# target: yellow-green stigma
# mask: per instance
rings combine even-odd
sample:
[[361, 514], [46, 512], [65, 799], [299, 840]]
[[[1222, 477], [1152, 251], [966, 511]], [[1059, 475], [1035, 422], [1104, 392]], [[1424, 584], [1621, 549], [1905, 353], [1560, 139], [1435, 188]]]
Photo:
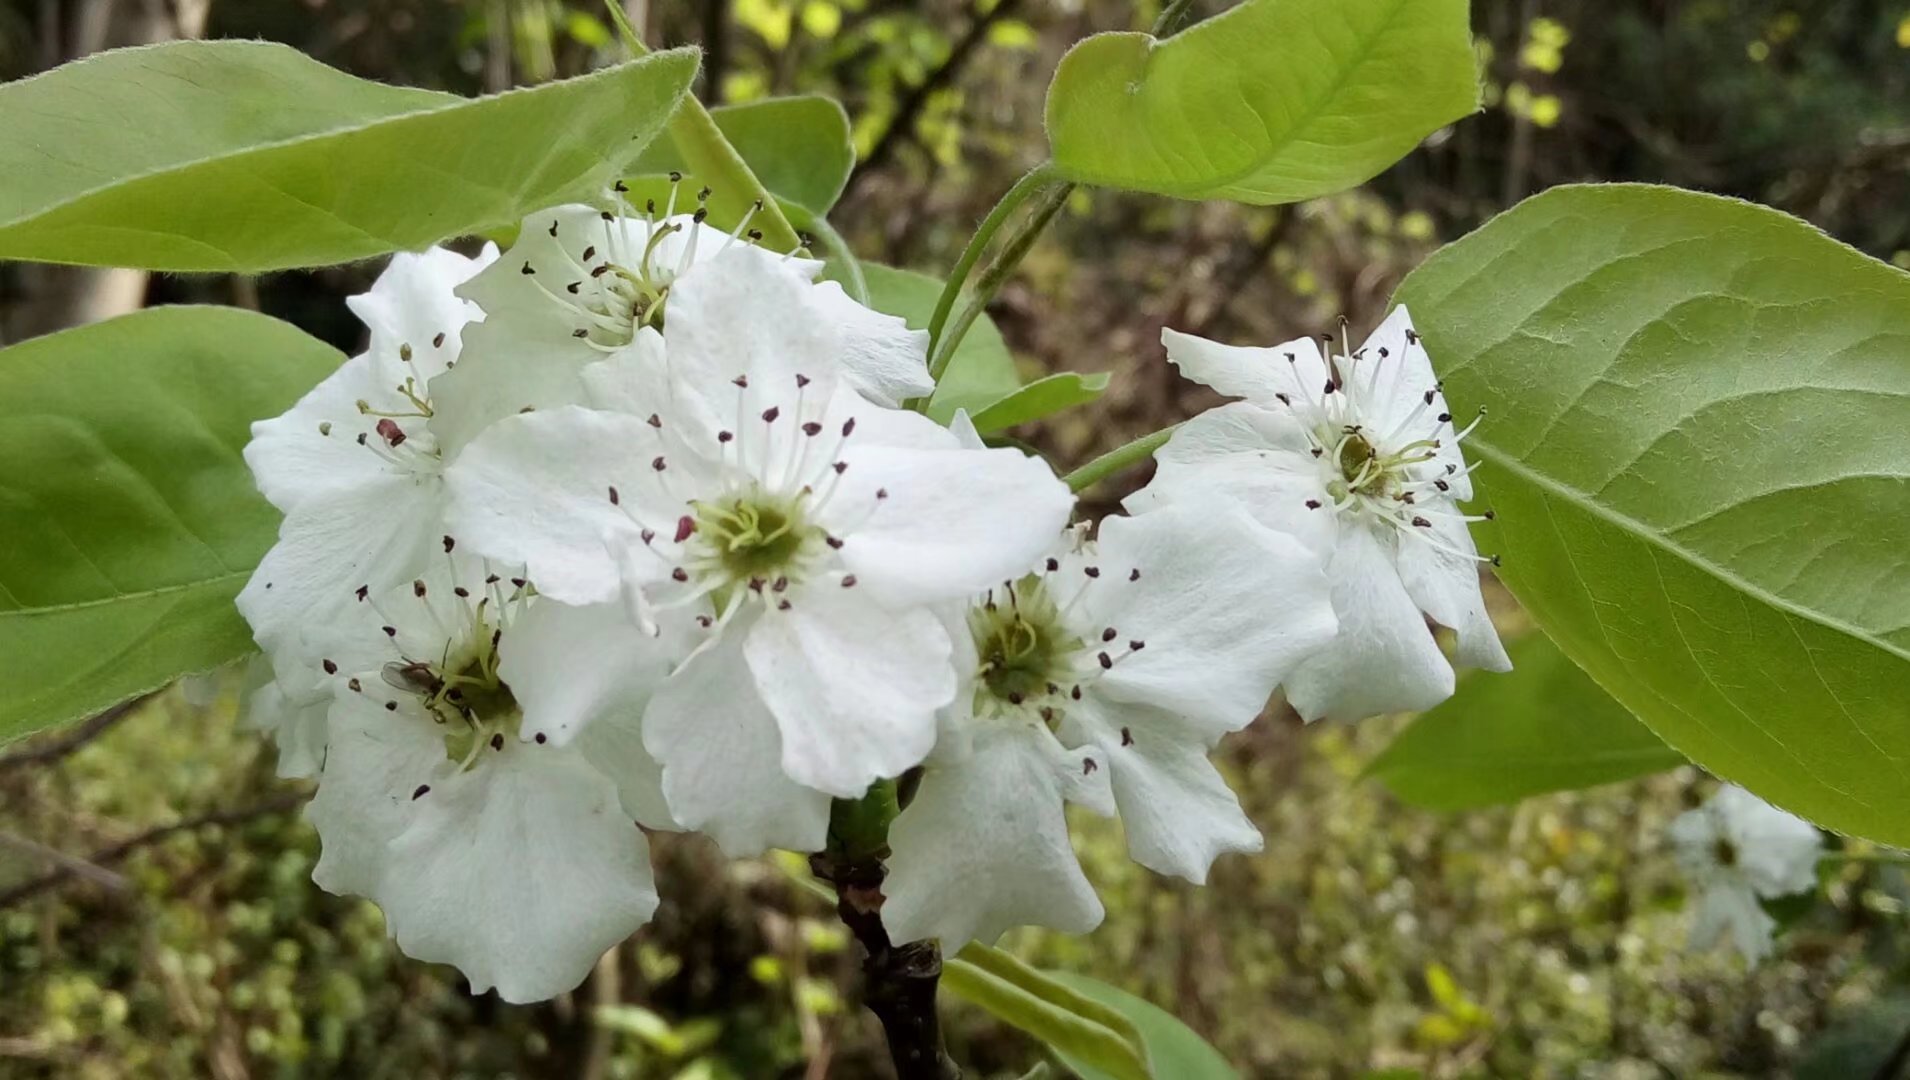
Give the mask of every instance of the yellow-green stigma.
[[755, 491], [695, 505], [695, 532], [703, 559], [711, 561], [731, 582], [749, 584], [790, 578], [826, 539], [821, 529], [807, 521], [800, 498], [778, 497]]
[[1084, 649], [1083, 642], [1067, 630], [1039, 575], [1029, 575], [1001, 590], [986, 603], [972, 608], [967, 621], [979, 658], [977, 694], [1015, 707], [1055, 692], [1074, 679], [1073, 658]]
[[486, 624], [480, 622], [474, 635], [475, 645], [434, 665], [413, 663], [399, 666], [394, 678], [388, 668], [388, 680], [424, 693], [427, 710], [445, 727], [446, 758], [468, 766], [486, 743], [494, 751], [517, 739], [523, 715], [509, 687], [498, 674], [497, 634]]

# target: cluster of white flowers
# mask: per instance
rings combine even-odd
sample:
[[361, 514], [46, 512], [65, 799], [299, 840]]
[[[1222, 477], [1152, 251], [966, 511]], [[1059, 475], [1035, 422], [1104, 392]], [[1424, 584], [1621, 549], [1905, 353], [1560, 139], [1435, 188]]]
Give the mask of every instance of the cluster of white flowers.
[[693, 215], [634, 215], [573, 205], [530, 217], [508, 253], [402, 255], [352, 308], [370, 328], [370, 345], [283, 416], [257, 425], [246, 457], [285, 523], [239, 602], [265, 652], [249, 715], [279, 740], [283, 774], [317, 778], [318, 884], [376, 900], [405, 952], [462, 968], [474, 988], [521, 1002], [565, 991], [657, 908], [645, 830], [700, 830], [733, 856], [825, 847], [833, 801], [920, 769], [893, 831], [884, 923], [897, 942], [937, 937], [949, 948], [1028, 922], [1081, 932], [1102, 912], [1070, 848], [1065, 804], [1121, 815], [1132, 857], [1150, 869], [1200, 882], [1218, 854], [1259, 849], [1260, 836], [1207, 756], [1220, 737], [1251, 722], [1280, 685], [1308, 720], [1425, 707], [1451, 691], [1453, 675], [1427, 620], [1453, 629], [1460, 662], [1503, 669], [1459, 501], [1471, 494], [1456, 431], [1403, 308], [1361, 350], [1326, 356], [1311, 339], [1263, 350], [1230, 348], [1169, 332], [1168, 353], [1190, 376], [1243, 400], [1190, 421], [1161, 452], [1158, 478], [1090, 536], [1067, 488], [1041, 459], [983, 444], [962, 416], [945, 428], [905, 404], [930, 393], [923, 334], [854, 302], [810, 260], [772, 254]]
[[1690, 941], [1696, 949], [1712, 948], [1729, 933], [1729, 941], [1753, 965], [1771, 954], [1777, 922], [1764, 909], [1762, 902], [1811, 891], [1817, 885], [1816, 868], [1824, 849], [1818, 828], [1734, 785], [1723, 785], [1706, 804], [1681, 814], [1668, 829], [1677, 861], [1698, 896]]

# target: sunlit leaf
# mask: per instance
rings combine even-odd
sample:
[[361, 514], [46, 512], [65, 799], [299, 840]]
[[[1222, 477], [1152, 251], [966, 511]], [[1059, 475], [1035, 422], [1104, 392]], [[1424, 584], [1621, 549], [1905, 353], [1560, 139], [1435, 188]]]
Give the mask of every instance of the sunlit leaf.
[[1474, 673], [1463, 677], [1455, 696], [1413, 721], [1369, 767], [1367, 772], [1405, 802], [1430, 809], [1455, 810], [1511, 802], [1536, 794], [1589, 787], [1667, 770], [1686, 761], [1601, 688], [1541, 633], [1533, 633], [1509, 646], [1514, 668], [1506, 674]]
[[1287, 203], [1343, 190], [1373, 177], [1409, 152], [1429, 133], [1476, 110], [1479, 94], [1466, 0], [1249, 0], [1163, 41], [1141, 33], [1102, 33], [1081, 41], [1063, 59], [1049, 92], [1046, 115], [1055, 163], [1070, 177], [1084, 183], [1191, 198], [1228, 198], [1255, 204]]
[[[1154, 1076], [1164, 1080], [1238, 1080], [1239, 1075], [1215, 1049], [1184, 1023], [1167, 1012], [1145, 1000], [1084, 975], [1067, 972], [1050, 972], [1052, 978], [1094, 1000], [1119, 1011], [1133, 1023], [1142, 1037]], [[1097, 1070], [1092, 1063], [1056, 1049], [1064, 1064], [1084, 1080], [1108, 1080], [1113, 1074]]]
[[280, 414], [343, 359], [333, 349], [276, 319], [231, 308], [162, 307], [25, 342], [0, 351], [0, 610], [0, 741], [81, 716], [190, 672], [225, 663], [252, 650], [251, 636], [231, 602], [275, 536], [279, 516], [257, 493], [241, 455], [252, 421]]
[[[709, 110], [717, 128], [737, 151], [763, 186], [779, 199], [818, 216], [826, 215], [841, 193], [856, 162], [847, 115], [834, 99], [814, 95], [771, 99]], [[693, 205], [688, 199], [704, 182], [671, 139], [653, 141], [630, 171], [640, 189], [632, 192], [639, 205], [647, 198], [667, 199], [668, 189], [657, 181], [672, 170], [686, 174], [686, 187], [681, 204], [686, 210]]]
[[259, 271], [345, 262], [510, 224], [534, 209], [576, 199], [595, 199], [661, 128], [695, 74], [696, 53], [680, 49], [576, 78], [475, 100], [356, 79], [281, 45], [241, 41], [194, 41], [109, 51], [0, 89], [0, 258], [187, 271]]
[[1480, 502], [1498, 513], [1477, 530], [1481, 549], [1503, 553], [1502, 578], [1563, 650], [1666, 742], [1709, 770], [1828, 828], [1902, 846], [1910, 840], [1910, 453], [1910, 276], [1841, 245], [1798, 219], [1747, 203], [1656, 186], [1561, 187], [1529, 200], [1433, 257], [1401, 286], [1457, 413], [1488, 405], [1492, 414], [1464, 446], [1477, 461]]

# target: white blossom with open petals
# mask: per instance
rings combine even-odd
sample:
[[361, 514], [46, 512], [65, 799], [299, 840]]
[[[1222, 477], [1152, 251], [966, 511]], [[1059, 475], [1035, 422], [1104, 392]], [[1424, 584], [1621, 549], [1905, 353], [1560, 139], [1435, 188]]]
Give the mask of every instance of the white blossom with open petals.
[[1735, 785], [1724, 785], [1703, 805], [1680, 815], [1668, 829], [1677, 861], [1698, 896], [1690, 942], [1695, 948], [1708, 949], [1726, 936], [1748, 961], [1754, 964], [1771, 954], [1776, 923], [1758, 902], [1813, 890], [1817, 885], [1816, 866], [1823, 849], [1821, 833], [1807, 822], [1773, 806]]
[[310, 663], [309, 630], [343, 622], [361, 585], [379, 593], [418, 576], [444, 544], [442, 459], [427, 422], [435, 412], [430, 385], [457, 360], [466, 324], [483, 314], [453, 290], [497, 257], [490, 247], [475, 260], [436, 247], [419, 254], [397, 253], [369, 291], [346, 301], [371, 331], [369, 349], [347, 361], [281, 416], [256, 423], [244, 456], [263, 495], [286, 514], [276, 545], [265, 555], [237, 602], [267, 654], [286, 671]]
[[1455, 631], [1457, 662], [1498, 672], [1511, 667], [1485, 608], [1477, 568], [1481, 561], [1466, 525], [1490, 515], [1469, 515], [1458, 506], [1473, 494], [1460, 444], [1472, 428], [1457, 431], [1407, 309], [1400, 307], [1355, 351], [1327, 356], [1311, 338], [1266, 348], [1233, 347], [1166, 329], [1162, 336], [1170, 358], [1186, 376], [1240, 400], [1188, 420], [1157, 454], [1157, 477], [1126, 503], [1136, 513], [1193, 496], [1223, 495], [1240, 501], [1260, 522], [1303, 540], [1325, 556], [1341, 636], [1294, 672], [1286, 687], [1289, 700], [1305, 719], [1354, 719], [1385, 712], [1426, 709], [1452, 694], [1455, 673], [1424, 623], [1428, 618]]
[[[390, 933], [407, 955], [458, 966], [478, 993], [494, 987], [513, 1003], [549, 998], [580, 983], [604, 951], [646, 922], [658, 904], [642, 826], [674, 828], [656, 788], [658, 769], [643, 749], [639, 728], [642, 699], [670, 667], [670, 637], [620, 633], [616, 614], [527, 598], [525, 588], [464, 558], [384, 596], [366, 595], [356, 637], [332, 634], [321, 662], [334, 694], [327, 753], [309, 814], [323, 845], [313, 878], [330, 891], [367, 896], [383, 908]], [[588, 730], [561, 743], [550, 737], [588, 715]], [[630, 707], [603, 709], [608, 699]]]
[[664, 791], [679, 820], [740, 854], [770, 845], [812, 849], [823, 839], [827, 796], [852, 797], [918, 763], [934, 745], [937, 710], [955, 694], [950, 638], [932, 606], [965, 598], [1029, 565], [1066, 523], [1073, 497], [1046, 465], [1012, 450], [974, 449], [925, 417], [873, 403], [844, 373], [842, 361], [854, 331], [816, 312], [808, 284], [738, 246], [674, 283], [665, 333], [646, 336], [582, 374], [594, 407], [541, 409], [500, 420], [468, 446], [450, 469], [452, 531], [482, 555], [523, 565], [540, 593], [576, 605], [623, 600], [639, 626], [672, 611], [693, 614], [705, 628], [705, 643], [659, 692], [645, 716], [644, 738], [664, 767]]
[[903, 320], [857, 305], [835, 281], [815, 281], [824, 263], [762, 250], [750, 238], [747, 219], [729, 234], [702, 223], [702, 213], [672, 213], [676, 206], [654, 207], [642, 217], [573, 204], [530, 215], [512, 249], [459, 290], [490, 316], [473, 330], [459, 365], [437, 389], [446, 406], [432, 426], [450, 457], [490, 423], [528, 409], [546, 409], [584, 401], [582, 371], [591, 364], [622, 353], [664, 328], [680, 285], [710, 271], [719, 255], [727, 268], [747, 261], [755, 272], [778, 274], [794, 284], [807, 318], [835, 326], [844, 380], [873, 400], [890, 406], [933, 391], [923, 356], [925, 333], [909, 330]]
[[1207, 755], [1220, 737], [1257, 717], [1277, 684], [1333, 636], [1336, 626], [1320, 556], [1291, 538], [1262, 527], [1231, 501], [1185, 501], [1144, 516], [1106, 518], [1095, 541], [1071, 540], [1030, 573], [1002, 582], [982, 596], [967, 614], [974, 663], [957, 708], [967, 739], [948, 739], [928, 764], [914, 799], [895, 821], [883, 919], [896, 941], [938, 937], [951, 951], [972, 938], [991, 940], [1013, 925], [1036, 924], [1079, 933], [1097, 925], [1102, 910], [1070, 847], [1063, 807], [1068, 800], [1121, 816], [1132, 858], [1153, 870], [1201, 882], [1220, 854], [1260, 850], [1261, 838]]

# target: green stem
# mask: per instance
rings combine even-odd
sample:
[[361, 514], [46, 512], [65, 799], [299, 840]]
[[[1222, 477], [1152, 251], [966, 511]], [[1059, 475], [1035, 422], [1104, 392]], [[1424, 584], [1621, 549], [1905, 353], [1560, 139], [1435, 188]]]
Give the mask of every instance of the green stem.
[[1159, 37], [1171, 33], [1173, 27], [1192, 4], [1193, 0], [1171, 0], [1158, 17], [1150, 30], [1151, 36]]
[[1176, 424], [1141, 437], [1102, 455], [1068, 474], [1063, 478], [1072, 491], [1079, 492], [1110, 476], [1146, 459], [1167, 442], [1179, 425]]
[[851, 250], [847, 242], [833, 226], [820, 216], [810, 216], [804, 226], [824, 243], [841, 262], [848, 277], [847, 287], [852, 298], [865, 306], [870, 306], [868, 286], [861, 263]]
[[[723, 135], [705, 106], [692, 95], [686, 95], [665, 128], [690, 173], [713, 190], [708, 208], [721, 219], [738, 220], [755, 204], [757, 208], [751, 224], [762, 233], [761, 244], [778, 252], [794, 252], [802, 243], [777, 201]], [[647, 55], [650, 51], [630, 24], [618, 0], [605, 0], [605, 6], [624, 43], [635, 56]]]
[[930, 371], [933, 378], [939, 380], [967, 332], [1013, 273], [1049, 223], [1077, 187], [1070, 182], [1048, 188], [1043, 192], [1022, 224], [980, 274], [967, 302], [945, 330], [936, 352], [931, 354]]
[[[930, 338], [929, 349], [932, 356], [957, 298], [968, 276], [999, 228], [1020, 205], [1042, 188], [1056, 181], [1057, 173], [1051, 162], [1045, 162], [1020, 178], [1002, 197], [977, 228], [947, 279], [928, 325]], [[933, 372], [938, 379], [940, 372]]]

